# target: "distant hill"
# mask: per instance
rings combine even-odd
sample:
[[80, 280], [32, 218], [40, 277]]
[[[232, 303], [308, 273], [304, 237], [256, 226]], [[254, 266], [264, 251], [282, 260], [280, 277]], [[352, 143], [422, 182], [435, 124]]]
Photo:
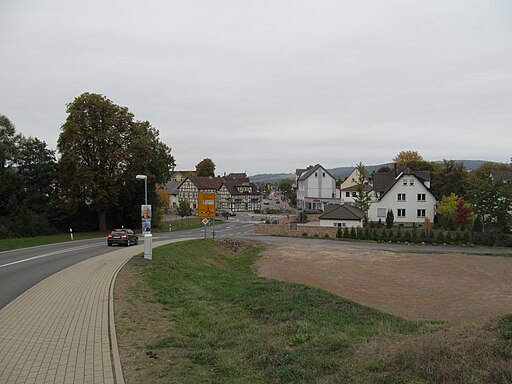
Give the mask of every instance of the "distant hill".
[[[250, 177], [251, 182], [258, 183], [267, 183], [276, 184], [285, 179], [295, 179], [295, 173], [277, 173], [275, 174], [258, 174]], [[356, 166], [346, 166], [344, 167], [339, 167], [327, 169], [335, 178], [345, 179]], [[476, 169], [488, 161], [480, 160], [455, 160], [456, 162], [463, 163], [467, 170], [471, 171]], [[391, 168], [394, 163], [382, 163], [384, 164], [366, 166], [367, 171], [370, 173], [376, 171], [382, 167], [386, 166]], [[442, 164], [442, 159], [435, 162]]]

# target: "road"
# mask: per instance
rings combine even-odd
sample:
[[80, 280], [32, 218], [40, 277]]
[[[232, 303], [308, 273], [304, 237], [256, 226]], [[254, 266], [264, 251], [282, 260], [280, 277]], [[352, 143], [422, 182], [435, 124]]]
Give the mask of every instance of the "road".
[[[74, 264], [93, 257], [114, 251], [117, 247], [108, 247], [105, 238], [97, 238], [42, 246], [10, 251], [0, 252], [0, 309], [28, 289], [47, 277]], [[252, 215], [242, 215], [238, 217], [230, 218], [227, 223], [215, 226], [215, 238], [232, 237], [242, 237], [252, 233]], [[176, 232], [154, 233], [152, 242], [156, 243], [163, 240], [189, 237], [198, 238], [204, 238], [204, 229], [189, 230]], [[212, 227], [207, 226], [207, 237], [212, 238], [213, 234]]]
[[[0, 308], [2, 308], [19, 295], [40, 281], [53, 274], [83, 260], [110, 252], [116, 248], [107, 247], [105, 238], [100, 238], [62, 243], [11, 251], [0, 252]], [[477, 248], [446, 246], [412, 245], [384, 243], [343, 242], [334, 242], [330, 240], [262, 236], [253, 234], [253, 224], [265, 216], [242, 213], [228, 219], [226, 223], [215, 226], [215, 238], [233, 237], [266, 242], [279, 243], [296, 243], [300, 241], [305, 244], [318, 244], [327, 241], [341, 248], [348, 246], [367, 249], [401, 251], [406, 252], [443, 253], [453, 252], [491, 254], [510, 253], [509, 250], [486, 248]], [[204, 229], [194, 229], [185, 231], [157, 233], [153, 234], [153, 241], [156, 246], [159, 241], [170, 239], [189, 238], [204, 238]], [[208, 225], [206, 234], [207, 238], [213, 238], [213, 228]]]

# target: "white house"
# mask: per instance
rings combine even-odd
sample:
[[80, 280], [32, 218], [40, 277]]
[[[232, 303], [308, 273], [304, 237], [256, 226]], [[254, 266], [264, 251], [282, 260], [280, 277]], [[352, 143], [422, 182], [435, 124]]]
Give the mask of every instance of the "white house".
[[370, 221], [385, 221], [388, 210], [393, 210], [395, 223], [423, 223], [426, 217], [433, 223], [436, 209], [437, 200], [430, 190], [430, 176], [429, 172], [423, 171], [413, 171], [406, 169], [395, 177], [395, 171], [387, 172], [376, 172], [373, 176], [373, 190], [372, 203], [368, 215]]
[[336, 197], [336, 179], [324, 168], [318, 164], [305, 170], [297, 170], [297, 206], [299, 209], [312, 210], [319, 210], [323, 211], [326, 204], [334, 204], [340, 202]]
[[330, 205], [326, 206], [326, 211], [323, 215], [319, 216], [320, 226], [325, 227], [362, 227], [363, 225], [364, 212], [363, 212], [354, 206], [350, 204], [344, 204], [340, 205]]

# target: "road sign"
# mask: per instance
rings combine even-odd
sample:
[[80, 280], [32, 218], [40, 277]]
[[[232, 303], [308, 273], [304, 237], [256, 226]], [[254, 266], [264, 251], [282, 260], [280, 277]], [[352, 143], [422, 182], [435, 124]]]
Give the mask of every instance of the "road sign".
[[209, 221], [207, 218], [204, 218], [202, 221], [203, 224], [206, 225], [210, 222]]
[[215, 193], [198, 193], [198, 217], [213, 218], [216, 216], [215, 211], [216, 202], [215, 199]]

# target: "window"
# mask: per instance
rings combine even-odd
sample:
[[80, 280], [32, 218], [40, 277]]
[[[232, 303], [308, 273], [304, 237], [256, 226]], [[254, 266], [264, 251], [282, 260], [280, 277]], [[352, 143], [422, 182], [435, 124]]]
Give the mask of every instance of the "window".
[[397, 217], [406, 217], [406, 210], [404, 209], [397, 209]]
[[345, 227], [347, 225], [344, 223], [334, 223], [334, 227], [339, 227], [337, 228], [341, 227]]
[[418, 195], [417, 193], [417, 201], [426, 201], [426, 194], [422, 193], [424, 194], [419, 193]]
[[316, 171], [315, 173], [315, 177], [318, 177], [318, 173]]
[[397, 196], [398, 201], [406, 201], [406, 194], [404, 193], [398, 193]]
[[414, 186], [414, 179], [410, 179], [409, 181], [409, 185], [412, 186]]
[[356, 192], [352, 192], [352, 197], [357, 197], [357, 193]]
[[407, 186], [408, 182], [408, 180], [407, 179], [403, 179], [403, 185], [406, 186]]
[[424, 209], [417, 209], [417, 217], [420, 218], [424, 218], [426, 215], [426, 210]]
[[387, 214], [386, 208], [377, 208], [377, 217], [381, 218], [385, 218]]
[[322, 176], [325, 177], [326, 174], [325, 173], [324, 171]]
[[346, 192], [346, 197], [350, 197], [350, 192]]

